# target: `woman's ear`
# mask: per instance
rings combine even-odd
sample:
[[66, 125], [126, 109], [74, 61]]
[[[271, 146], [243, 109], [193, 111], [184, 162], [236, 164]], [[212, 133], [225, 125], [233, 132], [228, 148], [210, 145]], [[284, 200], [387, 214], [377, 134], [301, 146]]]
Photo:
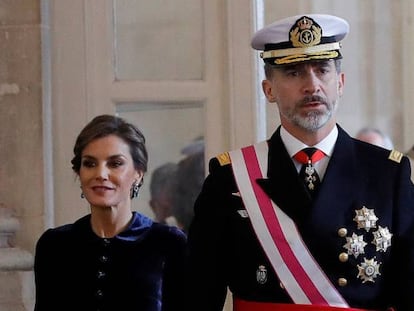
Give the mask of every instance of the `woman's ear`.
[[143, 182], [143, 178], [144, 174], [142, 171], [136, 170], [135, 178], [135, 182], [138, 182], [140, 186], [141, 186]]

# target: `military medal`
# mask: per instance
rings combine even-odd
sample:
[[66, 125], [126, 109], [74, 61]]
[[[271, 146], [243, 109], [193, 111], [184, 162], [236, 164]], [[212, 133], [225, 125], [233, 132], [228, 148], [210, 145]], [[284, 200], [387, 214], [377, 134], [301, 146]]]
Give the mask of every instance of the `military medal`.
[[380, 263], [376, 262], [374, 256], [374, 258], [368, 260], [368, 259], [364, 258], [364, 262], [360, 263], [362, 264], [357, 266], [359, 271], [357, 277], [361, 279], [363, 284], [369, 281], [374, 283], [375, 281], [374, 279], [379, 275], [381, 275], [379, 271]]
[[355, 210], [356, 214], [356, 215], [353, 219], [357, 224], [358, 225], [358, 229], [364, 229], [368, 232], [371, 228], [376, 228], [376, 222], [378, 219], [376, 215], [375, 214], [373, 209], [367, 209], [364, 205], [361, 209], [357, 210]]
[[363, 235], [356, 235], [354, 232], [351, 237], [346, 237], [347, 243], [343, 246], [346, 250], [347, 248], [347, 254], [352, 255], [356, 258], [361, 254], [365, 254], [364, 248], [367, 244], [363, 239]]
[[305, 182], [306, 182], [309, 189], [310, 190], [314, 190], [315, 186], [316, 179], [317, 179], [315, 175], [315, 169], [311, 163], [309, 162], [305, 169]]
[[373, 231], [374, 238], [372, 242], [372, 244], [376, 245], [376, 251], [379, 251], [386, 252], [387, 248], [392, 245], [391, 244], [392, 233], [390, 233], [387, 227], [383, 228], [384, 227], [379, 226], [378, 230], [374, 232]]
[[259, 284], [263, 284], [266, 283], [267, 279], [267, 270], [265, 266], [264, 265], [260, 265], [256, 271], [256, 279]]

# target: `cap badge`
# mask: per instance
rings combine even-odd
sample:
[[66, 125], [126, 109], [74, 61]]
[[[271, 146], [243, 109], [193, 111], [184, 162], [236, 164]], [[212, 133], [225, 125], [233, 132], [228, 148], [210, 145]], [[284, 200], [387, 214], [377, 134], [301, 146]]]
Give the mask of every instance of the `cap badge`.
[[316, 45], [320, 43], [322, 35], [322, 30], [320, 26], [312, 19], [308, 17], [304, 16], [298, 20], [292, 28], [290, 32], [290, 41], [294, 47], [307, 47]]
[[256, 279], [259, 284], [265, 284], [267, 281], [267, 270], [265, 266], [264, 265], [260, 265], [256, 271]]
[[380, 263], [376, 262], [375, 257], [374, 258], [367, 260], [369, 259], [364, 258], [364, 262], [360, 263], [362, 264], [357, 266], [359, 271], [357, 277], [361, 279], [363, 284], [364, 283], [368, 281], [374, 283], [375, 281], [374, 279], [379, 275], [381, 275], [379, 271]]
[[376, 228], [376, 222], [378, 219], [376, 215], [375, 214], [373, 209], [367, 209], [364, 205], [361, 209], [357, 210], [355, 210], [356, 214], [354, 218], [353, 219], [357, 224], [357, 228], [360, 229], [364, 229], [368, 232], [371, 228]]

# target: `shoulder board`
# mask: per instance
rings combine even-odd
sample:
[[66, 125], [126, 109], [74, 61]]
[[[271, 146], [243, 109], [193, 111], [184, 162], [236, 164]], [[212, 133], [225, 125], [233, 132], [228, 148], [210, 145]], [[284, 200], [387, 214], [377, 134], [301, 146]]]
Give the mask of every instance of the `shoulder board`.
[[226, 152], [221, 154], [216, 157], [222, 167], [223, 166], [231, 163], [231, 160], [228, 152]]
[[403, 153], [400, 152], [396, 150], [391, 150], [389, 155], [388, 159], [394, 161], [398, 163], [400, 163], [403, 156]]

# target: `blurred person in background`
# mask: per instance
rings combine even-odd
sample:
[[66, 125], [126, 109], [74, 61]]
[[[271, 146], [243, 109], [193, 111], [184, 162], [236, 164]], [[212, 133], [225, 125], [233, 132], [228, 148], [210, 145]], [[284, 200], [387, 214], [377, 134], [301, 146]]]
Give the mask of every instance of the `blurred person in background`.
[[363, 127], [365, 128], [360, 129], [355, 136], [355, 138], [365, 142], [385, 148], [390, 150], [394, 148], [393, 143], [389, 136], [384, 133], [380, 130], [376, 128], [367, 127]]

